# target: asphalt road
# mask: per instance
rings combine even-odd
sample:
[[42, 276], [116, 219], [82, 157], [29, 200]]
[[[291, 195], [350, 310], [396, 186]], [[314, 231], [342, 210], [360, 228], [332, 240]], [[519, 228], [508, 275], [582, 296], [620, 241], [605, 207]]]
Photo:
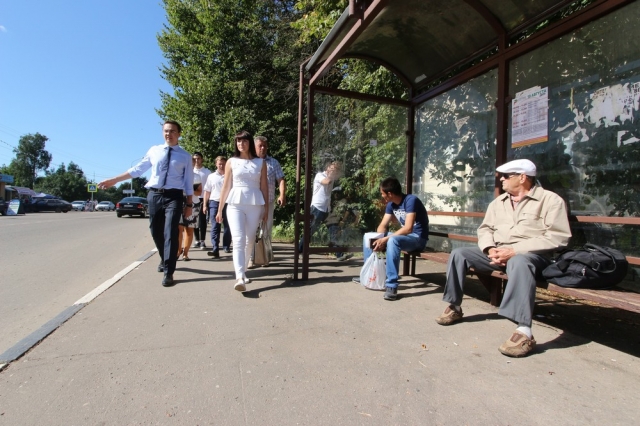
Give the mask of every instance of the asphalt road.
[[2, 326], [0, 330], [0, 354], [8, 349], [108, 279], [154, 248], [148, 227], [148, 219], [123, 217], [117, 218], [115, 212], [73, 212], [65, 213], [38, 213], [16, 216], [0, 216], [0, 319]]

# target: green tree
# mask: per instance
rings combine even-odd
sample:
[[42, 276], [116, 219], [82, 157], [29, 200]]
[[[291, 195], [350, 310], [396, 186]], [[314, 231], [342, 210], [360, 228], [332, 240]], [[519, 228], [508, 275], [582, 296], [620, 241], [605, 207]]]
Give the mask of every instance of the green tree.
[[[213, 169], [213, 159], [219, 155], [230, 155], [233, 151], [233, 135], [242, 128], [269, 138], [270, 154], [280, 161], [288, 183], [288, 200], [294, 200], [295, 163], [297, 133], [298, 69], [303, 59], [311, 54], [313, 47], [297, 43], [299, 32], [290, 25], [301, 16], [293, 1], [268, 2], [261, 0], [163, 0], [168, 24], [158, 36], [158, 41], [166, 59], [166, 64], [161, 70], [164, 77], [173, 87], [173, 93], [161, 93], [162, 106], [157, 113], [164, 119], [176, 119], [183, 127], [181, 144], [188, 152], [199, 151], [205, 155], [205, 165]], [[276, 210], [276, 221], [290, 220], [293, 215], [293, 206], [290, 202], [285, 208]]]
[[32, 188], [37, 177], [37, 173], [48, 168], [52, 159], [51, 154], [45, 150], [45, 145], [48, 140], [46, 136], [37, 133], [24, 135], [19, 139], [18, 147], [13, 150], [16, 156], [9, 166], [15, 178], [16, 185]]
[[67, 168], [63, 162], [57, 169], [50, 169], [45, 172], [45, 176], [38, 179], [35, 186], [34, 190], [56, 196], [69, 201], [80, 200], [85, 200], [87, 198], [87, 180], [81, 168], [71, 161]]

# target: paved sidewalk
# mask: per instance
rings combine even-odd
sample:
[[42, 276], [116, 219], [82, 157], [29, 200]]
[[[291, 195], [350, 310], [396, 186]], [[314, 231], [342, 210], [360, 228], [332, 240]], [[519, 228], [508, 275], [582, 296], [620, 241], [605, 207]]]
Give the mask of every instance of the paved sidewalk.
[[[436, 425], [640, 424], [640, 410], [637, 317], [611, 321], [624, 325], [630, 344], [602, 345], [608, 333], [594, 339], [558, 328], [566, 310], [585, 308], [542, 300], [536, 310], [540, 320], [533, 327], [539, 350], [525, 359], [509, 359], [496, 350], [515, 328], [484, 301], [469, 296], [464, 300], [465, 322], [448, 327], [438, 326], [433, 319], [444, 309], [441, 296], [442, 266], [425, 261], [418, 264], [419, 278], [402, 278], [398, 301], [383, 301], [382, 292], [369, 291], [349, 281], [359, 273], [361, 261], [338, 262], [324, 256], [313, 256], [309, 282], [291, 283], [293, 259], [291, 246], [276, 247], [277, 262], [269, 267], [252, 270], [247, 274], [253, 281], [244, 295], [235, 291], [230, 253], [214, 261], [203, 251], [191, 250], [191, 262], [179, 261], [174, 288], [162, 288], [156, 254], [88, 305], [35, 348], [0, 372], [0, 425], [206, 425]], [[482, 296], [482, 290], [470, 284], [470, 292]], [[583, 318], [587, 329], [595, 327], [591, 318]], [[567, 323], [577, 331], [575, 318]]]

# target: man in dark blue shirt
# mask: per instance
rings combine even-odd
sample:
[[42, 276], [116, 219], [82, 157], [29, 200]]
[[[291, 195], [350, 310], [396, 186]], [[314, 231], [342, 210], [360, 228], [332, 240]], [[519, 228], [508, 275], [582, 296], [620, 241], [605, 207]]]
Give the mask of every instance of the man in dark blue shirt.
[[[401, 185], [397, 178], [390, 177], [383, 180], [380, 185], [380, 193], [386, 204], [385, 214], [376, 231], [384, 236], [376, 240], [370, 245], [366, 236], [363, 240], [364, 258], [365, 262], [373, 251], [382, 251], [386, 249], [386, 278], [385, 282], [386, 290], [384, 296], [384, 300], [397, 300], [400, 256], [402, 251], [420, 251], [424, 249], [428, 240], [428, 227], [429, 223], [426, 208], [416, 195], [402, 193]], [[388, 234], [388, 227], [394, 216], [402, 227], [392, 234]], [[355, 277], [353, 281], [360, 282]]]

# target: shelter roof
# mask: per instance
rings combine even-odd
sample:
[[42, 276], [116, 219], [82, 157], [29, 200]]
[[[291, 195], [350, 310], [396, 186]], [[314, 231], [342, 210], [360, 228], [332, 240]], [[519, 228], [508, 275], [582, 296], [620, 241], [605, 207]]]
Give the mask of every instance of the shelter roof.
[[573, 0], [405, 0], [399, 1], [379, 0], [363, 2], [352, 1], [353, 5], [366, 4], [359, 14], [353, 12], [356, 8], [347, 8], [307, 65], [307, 71], [315, 73], [329, 58], [330, 66], [338, 59], [353, 57], [367, 59], [382, 64], [393, 70], [414, 89], [419, 90], [456, 67], [504, 46], [510, 37], [539, 22], [569, 4]]

